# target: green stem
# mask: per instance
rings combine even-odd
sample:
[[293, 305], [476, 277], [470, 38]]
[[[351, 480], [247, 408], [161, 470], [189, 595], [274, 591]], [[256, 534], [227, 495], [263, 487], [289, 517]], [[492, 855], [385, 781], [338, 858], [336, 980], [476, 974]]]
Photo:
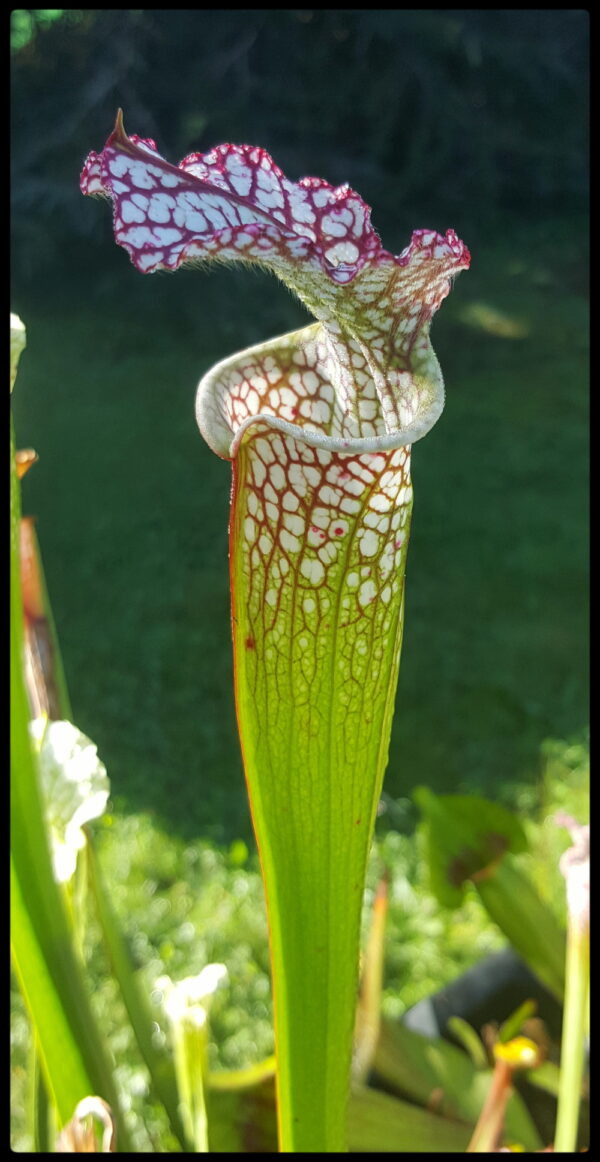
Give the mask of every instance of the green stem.
[[33, 1029], [31, 1029], [31, 1041], [29, 1053], [28, 1073], [29, 1095], [29, 1117], [34, 1153], [50, 1153], [49, 1126], [49, 1107], [47, 1094], [41, 1070], [38, 1049]]
[[94, 849], [88, 834], [85, 851], [80, 854], [79, 863], [85, 863], [89, 879], [89, 890], [94, 902], [98, 919], [114, 976], [119, 985], [128, 1016], [141, 1054], [149, 1071], [154, 1092], [162, 1103], [169, 1119], [172, 1130], [184, 1150], [189, 1144], [184, 1133], [178, 1110], [178, 1097], [173, 1065], [166, 1053], [156, 1048], [153, 1041], [154, 1016], [145, 990], [141, 988], [131, 963], [131, 959], [118, 922], [111, 905], [108, 892], [103, 880]]
[[589, 929], [580, 925], [576, 920], [570, 920], [567, 943], [565, 997], [556, 1134], [554, 1146], [555, 1152], [570, 1153], [576, 1151], [579, 1113], [584, 1065], [584, 1041], [587, 1024], [587, 1013], [589, 990]]
[[206, 1027], [199, 1028], [184, 1019], [172, 1022], [172, 1033], [175, 1069], [179, 1098], [179, 1112], [187, 1140], [192, 1143], [194, 1152], [208, 1153], [208, 1126], [204, 1087], [207, 1074], [206, 1061]]

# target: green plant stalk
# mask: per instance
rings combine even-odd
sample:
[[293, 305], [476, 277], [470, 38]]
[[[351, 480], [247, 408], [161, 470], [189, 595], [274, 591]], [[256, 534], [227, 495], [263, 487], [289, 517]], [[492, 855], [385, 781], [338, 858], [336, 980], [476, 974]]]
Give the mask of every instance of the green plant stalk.
[[33, 1146], [33, 1152], [38, 1153], [47, 1153], [51, 1152], [49, 1128], [49, 1119], [50, 1111], [47, 1094], [40, 1065], [40, 1061], [33, 1031], [31, 1029], [31, 1038], [29, 1050], [28, 1075], [28, 1118]]
[[506, 1061], [498, 1060], [495, 1065], [488, 1094], [485, 1103], [466, 1152], [490, 1153], [498, 1150], [501, 1143], [507, 1103], [512, 1090], [512, 1069]]
[[166, 1053], [157, 1050], [153, 1042], [152, 1033], [155, 1020], [146, 993], [139, 987], [120, 928], [109, 901], [93, 846], [88, 838], [85, 851], [80, 854], [80, 861], [85, 854], [89, 878], [89, 888], [94, 900], [98, 919], [115, 978], [120, 988], [123, 999], [140, 1052], [149, 1071], [153, 1090], [165, 1108], [172, 1130], [184, 1150], [191, 1145], [185, 1135], [178, 1109], [177, 1085], [173, 1065]]
[[353, 1083], [366, 1084], [371, 1070], [380, 1035], [381, 1021], [381, 1005], [384, 971], [385, 949], [385, 934], [388, 905], [388, 878], [385, 874], [379, 881], [372, 907], [371, 922], [363, 959], [358, 1006], [356, 1018], [352, 1074]]
[[566, 963], [566, 981], [562, 1035], [556, 1132], [554, 1150], [561, 1153], [573, 1153], [577, 1147], [578, 1123], [584, 1065], [584, 1043], [587, 1027], [589, 996], [589, 928], [580, 924], [577, 918], [571, 918], [568, 927]]
[[206, 1026], [197, 1026], [183, 1018], [171, 1023], [171, 1027], [176, 1077], [179, 1097], [179, 1111], [186, 1138], [194, 1152], [208, 1152], [208, 1125], [205, 1095], [205, 1083], [207, 1076], [206, 1045]]

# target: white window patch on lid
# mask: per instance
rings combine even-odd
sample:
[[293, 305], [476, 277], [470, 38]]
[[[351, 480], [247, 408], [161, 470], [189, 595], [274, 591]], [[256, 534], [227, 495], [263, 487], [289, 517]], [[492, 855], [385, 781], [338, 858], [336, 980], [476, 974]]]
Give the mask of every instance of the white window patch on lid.
[[255, 193], [256, 199], [260, 206], [269, 209], [282, 209], [284, 205], [284, 200], [278, 189], [272, 187], [268, 189], [260, 188], [260, 183]]
[[307, 201], [302, 200], [301, 196], [296, 193], [290, 199], [290, 206], [294, 220], [302, 224], [313, 224], [315, 221], [315, 215], [313, 210]]
[[203, 211], [205, 216], [215, 230], [219, 230], [225, 228], [228, 224], [227, 220], [221, 211], [215, 207], [206, 205], [203, 203]]
[[229, 179], [233, 188], [237, 194], [243, 197], [247, 196], [249, 194], [251, 187], [251, 178], [248, 174], [241, 171], [230, 172], [230, 177]]
[[162, 253], [149, 252], [138, 255], [136, 260], [140, 268], [147, 271], [158, 264], [162, 258]]
[[160, 178], [160, 171], [152, 170], [143, 162], [131, 162], [129, 173], [130, 182], [138, 189], [152, 189], [156, 188], [156, 183], [155, 176]]
[[158, 224], [164, 224], [170, 222], [172, 217], [172, 212], [175, 206], [175, 200], [169, 195], [160, 193], [156, 193], [151, 196], [148, 207], [148, 216], [151, 221]]
[[187, 208], [184, 212], [184, 219], [182, 223], [179, 219], [180, 217], [176, 210], [174, 217], [177, 225], [184, 225], [191, 232], [207, 233], [209, 229], [207, 220], [199, 211]]
[[129, 170], [130, 164], [130, 159], [124, 155], [116, 155], [115, 157], [111, 158], [108, 165], [111, 175], [118, 178], [122, 177]]
[[155, 226], [153, 232], [155, 238], [161, 245], [170, 245], [181, 241], [182, 237], [180, 231], [172, 227]]
[[332, 213], [324, 216], [321, 220], [321, 227], [324, 233], [329, 236], [343, 238], [347, 233], [347, 228], [345, 224], [339, 220], [339, 217], [334, 217]]
[[145, 211], [148, 209], [150, 199], [147, 195], [137, 192], [133, 192], [130, 196], [133, 203], [141, 209]]
[[137, 223], [141, 223], [144, 221], [145, 217], [144, 211], [129, 200], [123, 202], [121, 209], [121, 219], [124, 224]]
[[344, 241], [336, 244], [325, 251], [325, 257], [331, 265], [337, 266], [343, 263], [351, 264], [356, 262], [359, 256], [359, 248], [352, 242], [348, 241]]

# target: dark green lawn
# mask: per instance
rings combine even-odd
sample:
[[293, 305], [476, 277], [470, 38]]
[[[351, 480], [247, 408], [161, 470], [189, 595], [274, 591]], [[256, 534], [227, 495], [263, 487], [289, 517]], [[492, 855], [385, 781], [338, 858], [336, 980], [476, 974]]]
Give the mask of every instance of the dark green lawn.
[[[82, 254], [76, 273], [56, 272], [34, 291], [18, 291], [11, 304], [27, 325], [28, 339], [15, 394], [17, 444], [35, 447], [41, 459], [23, 483], [23, 511], [35, 514], [76, 722], [97, 744], [111, 776], [114, 799], [127, 811], [154, 810], [172, 830], [224, 840], [250, 833], [233, 707], [227, 564], [228, 465], [212, 456], [197, 433], [193, 412], [196, 382], [216, 359], [301, 324], [306, 313], [276, 281], [263, 274], [222, 269], [142, 278], [114, 246], [102, 273]], [[484, 244], [462, 231], [473, 252], [473, 270], [462, 275], [433, 325], [433, 341], [447, 381], [447, 409], [433, 432], [414, 448], [415, 507], [408, 568], [405, 640], [386, 791], [397, 798], [424, 781], [439, 791], [470, 790], [510, 799], [514, 790], [537, 781], [542, 739], [578, 735], [587, 724], [587, 541], [588, 403], [585, 226], [564, 220], [530, 228], [508, 221]], [[521, 324], [527, 335], [506, 338], [504, 316]], [[502, 314], [500, 322], [476, 309], [481, 303]]]

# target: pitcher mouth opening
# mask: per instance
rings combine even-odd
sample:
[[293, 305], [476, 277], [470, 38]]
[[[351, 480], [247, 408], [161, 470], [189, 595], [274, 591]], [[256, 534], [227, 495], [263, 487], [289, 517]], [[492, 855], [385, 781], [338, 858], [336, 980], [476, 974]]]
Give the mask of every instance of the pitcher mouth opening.
[[[308, 419], [301, 422], [278, 415], [268, 401], [260, 400], [254, 387], [257, 377], [264, 382], [264, 376], [248, 376], [245, 382], [240, 366], [246, 361], [261, 362], [269, 357], [269, 353], [296, 346], [303, 331], [286, 334], [222, 360], [203, 376], [198, 386], [195, 403], [195, 417], [201, 434], [211, 449], [223, 459], [233, 460], [241, 444], [252, 429], [276, 429], [311, 447], [326, 449], [331, 452], [352, 455], [387, 451], [398, 447], [411, 445], [425, 436], [439, 419], [444, 407], [444, 390], [442, 378], [433, 352], [429, 349], [429, 378], [414, 390], [417, 403], [416, 413], [408, 424], [373, 435], [344, 435], [321, 430]], [[244, 401], [256, 399], [257, 409], [250, 411]], [[320, 325], [313, 325], [304, 329], [307, 334]], [[330, 396], [334, 395], [334, 389], [329, 387]]]

